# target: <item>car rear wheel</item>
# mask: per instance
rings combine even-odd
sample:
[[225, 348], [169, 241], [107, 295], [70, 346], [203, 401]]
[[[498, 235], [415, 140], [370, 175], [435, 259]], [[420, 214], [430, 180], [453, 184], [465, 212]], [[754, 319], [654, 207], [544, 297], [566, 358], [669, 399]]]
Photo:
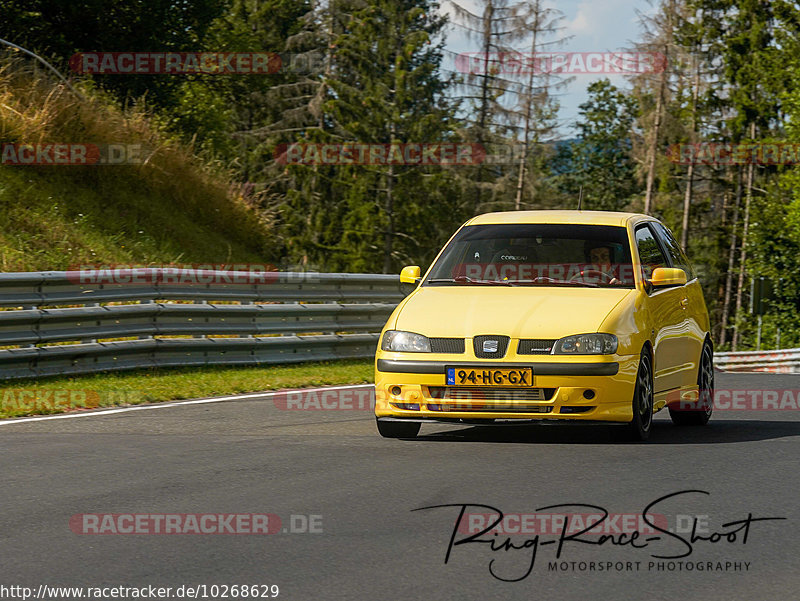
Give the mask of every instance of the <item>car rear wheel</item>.
[[703, 347], [698, 368], [698, 400], [694, 407], [685, 408], [680, 405], [677, 409], [669, 408], [669, 413], [673, 423], [680, 426], [693, 425], [704, 425], [708, 423], [713, 411], [714, 387], [713, 352], [710, 345], [707, 341]]
[[390, 422], [378, 420], [376, 420], [378, 430], [381, 436], [385, 438], [412, 438], [416, 437], [420, 430], [421, 424], [417, 422], [410, 422], [406, 423], [400, 422]]
[[633, 408], [633, 418], [628, 427], [628, 434], [630, 439], [636, 441], [646, 440], [649, 436], [652, 424], [653, 414], [653, 378], [651, 358], [647, 350], [642, 350], [639, 367], [637, 374], [632, 404]]

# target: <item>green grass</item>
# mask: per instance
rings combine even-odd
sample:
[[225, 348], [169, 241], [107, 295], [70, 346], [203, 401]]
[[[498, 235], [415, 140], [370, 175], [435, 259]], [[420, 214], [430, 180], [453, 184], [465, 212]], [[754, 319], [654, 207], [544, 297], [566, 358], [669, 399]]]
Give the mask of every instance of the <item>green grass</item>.
[[63, 270], [76, 265], [143, 264], [278, 263], [280, 243], [273, 234], [270, 219], [258, 207], [258, 199], [244, 196], [226, 171], [215, 164], [195, 156], [193, 148], [178, 143], [152, 116], [135, 106], [121, 108], [97, 90], [84, 89], [85, 99], [78, 99], [60, 85], [22, 63], [0, 59], [0, 143], [29, 144], [124, 144], [142, 147], [142, 163], [130, 165], [0, 165], [0, 271]]
[[126, 405], [235, 394], [270, 390], [316, 386], [371, 383], [373, 379], [373, 361], [368, 358], [327, 362], [317, 362], [283, 366], [247, 367], [179, 368], [110, 373], [68, 377], [54, 377], [35, 380], [0, 380], [0, 418], [19, 417], [27, 415], [59, 413], [74, 409]]

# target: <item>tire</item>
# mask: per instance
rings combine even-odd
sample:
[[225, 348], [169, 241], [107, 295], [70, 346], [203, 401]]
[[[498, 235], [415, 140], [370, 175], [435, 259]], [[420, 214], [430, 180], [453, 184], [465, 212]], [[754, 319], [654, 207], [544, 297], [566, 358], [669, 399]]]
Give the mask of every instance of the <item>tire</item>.
[[698, 394], [697, 409], [676, 409], [669, 408], [669, 413], [673, 424], [680, 426], [701, 426], [707, 424], [713, 412], [714, 386], [713, 353], [710, 343], [705, 342], [702, 349], [698, 369]]
[[650, 355], [646, 349], [642, 351], [636, 378], [632, 403], [633, 411], [633, 420], [628, 424], [627, 433], [629, 439], [635, 441], [644, 441], [649, 437], [652, 426], [653, 416], [653, 380], [652, 363]]
[[400, 422], [386, 422], [376, 419], [378, 431], [383, 438], [412, 438], [416, 437], [420, 430], [421, 424], [417, 422], [410, 422], [406, 423]]

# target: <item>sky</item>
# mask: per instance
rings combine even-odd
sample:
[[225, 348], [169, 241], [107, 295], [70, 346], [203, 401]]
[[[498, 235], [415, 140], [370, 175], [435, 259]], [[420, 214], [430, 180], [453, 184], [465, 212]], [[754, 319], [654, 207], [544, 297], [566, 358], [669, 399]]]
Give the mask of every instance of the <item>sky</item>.
[[[552, 39], [569, 38], [561, 46], [553, 48], [563, 52], [612, 52], [630, 49], [641, 36], [640, 14], [653, 14], [655, 5], [647, 0], [550, 0], [545, 2], [546, 6], [560, 11], [564, 17], [560, 24], [564, 29]], [[591, 82], [607, 77], [616, 86], [627, 87], [628, 83], [623, 75], [607, 74], [579, 74], [557, 94], [561, 106], [559, 113], [559, 132], [562, 137], [572, 137], [575, 133], [571, 126], [579, 118], [579, 105], [587, 100], [586, 89]], [[478, 42], [469, 40], [462, 29], [451, 24], [447, 29], [446, 48], [455, 53], [480, 51]], [[482, 11], [482, 3], [476, 0], [457, 0], [460, 5], [474, 12]], [[448, 0], [441, 0], [440, 10], [453, 20], [453, 10]], [[454, 68], [453, 57], [448, 56], [443, 63], [446, 68]]]

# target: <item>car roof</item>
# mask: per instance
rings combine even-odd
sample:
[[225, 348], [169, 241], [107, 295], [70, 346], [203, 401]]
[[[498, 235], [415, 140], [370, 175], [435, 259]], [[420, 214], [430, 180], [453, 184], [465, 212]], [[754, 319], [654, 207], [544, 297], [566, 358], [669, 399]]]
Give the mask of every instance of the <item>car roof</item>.
[[629, 222], [636, 222], [655, 219], [647, 215], [635, 213], [603, 211], [557, 210], [533, 210], [529, 211], [511, 211], [487, 213], [474, 217], [464, 225], [503, 224], [576, 224], [625, 226]]

